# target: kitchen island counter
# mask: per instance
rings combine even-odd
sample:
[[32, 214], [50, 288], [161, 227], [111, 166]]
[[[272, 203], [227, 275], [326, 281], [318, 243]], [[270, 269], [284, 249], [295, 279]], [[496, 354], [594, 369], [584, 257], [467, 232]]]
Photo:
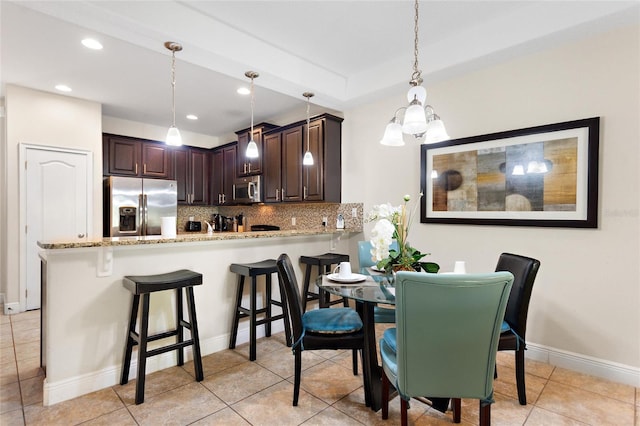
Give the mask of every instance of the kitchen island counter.
[[256, 231], [240, 232], [214, 232], [213, 234], [203, 233], [180, 233], [174, 238], [166, 238], [159, 235], [151, 236], [121, 237], [117, 237], [88, 240], [66, 241], [38, 241], [38, 245], [41, 249], [50, 250], [77, 248], [106, 247], [144, 245], [175, 243], [185, 243], [243, 239], [272, 238], [298, 236], [329, 235], [334, 236], [348, 235], [352, 233], [361, 233], [362, 229], [331, 230], [317, 229], [302, 229], [297, 230]]
[[[232, 263], [248, 263], [277, 258], [281, 253], [288, 253], [294, 260], [303, 254], [313, 255], [326, 252], [347, 253], [356, 258], [357, 242], [363, 238], [361, 229], [326, 230], [320, 229], [182, 234], [169, 240], [158, 236], [98, 239], [90, 241], [58, 241], [40, 242], [42, 293], [42, 361], [46, 376], [43, 388], [43, 405], [50, 405], [119, 384], [131, 305], [131, 294], [123, 285], [123, 277], [129, 275], [151, 275], [187, 269], [203, 274], [203, 284], [194, 289], [202, 356], [227, 349], [235, 308], [237, 276], [229, 270]], [[164, 332], [175, 327], [175, 293], [160, 292], [151, 297], [150, 333]], [[172, 351], [150, 358], [147, 363], [147, 374], [176, 365], [176, 354]], [[242, 320], [238, 332], [238, 346], [249, 340], [249, 322]], [[273, 334], [283, 329], [282, 320], [272, 325]], [[304, 275], [297, 261], [294, 265], [298, 278]], [[264, 290], [264, 277], [259, 282], [260, 301]], [[131, 362], [130, 377], [135, 377], [136, 362]], [[273, 294], [277, 296], [277, 279], [273, 279]], [[264, 327], [258, 327], [258, 337], [264, 336]], [[191, 359], [191, 349], [187, 348], [186, 359]], [[153, 344], [165, 344], [173, 341], [158, 341]]]

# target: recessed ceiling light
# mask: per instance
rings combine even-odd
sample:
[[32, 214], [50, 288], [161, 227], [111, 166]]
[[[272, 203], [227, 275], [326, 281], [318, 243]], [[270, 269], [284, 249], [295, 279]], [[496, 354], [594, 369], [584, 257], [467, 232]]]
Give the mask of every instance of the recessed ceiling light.
[[237, 93], [241, 95], [249, 95], [251, 92], [249, 88], [245, 87], [241, 87], [237, 89]]
[[68, 86], [63, 84], [59, 84], [54, 87], [59, 91], [64, 92], [70, 92], [73, 90]]
[[192, 114], [188, 114], [186, 117], [187, 119], [192, 120], [196, 120], [199, 118], [196, 115]]
[[98, 41], [94, 39], [88, 38], [82, 40], [82, 44], [86, 47], [90, 49], [96, 50], [100, 50], [104, 48], [103, 47], [102, 44]]

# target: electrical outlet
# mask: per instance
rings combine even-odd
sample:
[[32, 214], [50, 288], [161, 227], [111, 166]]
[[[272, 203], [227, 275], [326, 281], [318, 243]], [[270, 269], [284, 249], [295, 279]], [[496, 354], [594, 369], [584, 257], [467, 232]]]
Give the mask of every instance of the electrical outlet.
[[5, 303], [4, 306], [4, 314], [6, 315], [10, 315], [19, 313], [19, 303], [15, 302], [13, 303]]
[[357, 218], [357, 208], [352, 208], [352, 216], [353, 218]]
[[296, 219], [297, 218], [293, 217], [291, 219], [291, 224], [292, 226], [296, 226]]

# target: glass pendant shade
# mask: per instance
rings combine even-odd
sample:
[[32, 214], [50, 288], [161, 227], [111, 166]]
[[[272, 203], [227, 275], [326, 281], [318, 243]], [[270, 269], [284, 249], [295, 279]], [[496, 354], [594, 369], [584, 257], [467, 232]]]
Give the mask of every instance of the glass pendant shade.
[[181, 146], [182, 144], [182, 139], [179, 131], [177, 127], [173, 126], [171, 126], [168, 131], [166, 139], [166, 144], [172, 146]]
[[258, 158], [259, 156], [258, 148], [256, 143], [252, 138], [251, 140], [247, 146], [246, 153], [246, 157], [249, 158]]
[[380, 142], [382, 145], [393, 146], [402, 146], [405, 144], [402, 133], [403, 131], [402, 126], [398, 123], [392, 120], [386, 127], [384, 135]]
[[446, 131], [445, 127], [441, 119], [437, 119], [429, 122], [427, 128], [426, 135], [424, 143], [428, 144], [440, 142], [450, 139], [450, 138]]
[[413, 102], [407, 109], [404, 118], [404, 122], [401, 130], [405, 133], [414, 135], [426, 132], [427, 128], [427, 124], [426, 119], [425, 112], [422, 106], [419, 102]]
[[310, 151], [306, 151], [303, 157], [303, 165], [308, 166], [314, 165], [314, 162], [313, 157]]

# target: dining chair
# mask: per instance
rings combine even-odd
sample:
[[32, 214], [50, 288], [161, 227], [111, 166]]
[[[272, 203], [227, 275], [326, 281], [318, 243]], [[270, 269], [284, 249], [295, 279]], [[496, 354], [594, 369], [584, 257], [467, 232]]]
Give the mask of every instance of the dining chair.
[[[358, 250], [359, 268], [361, 274], [369, 274], [367, 267], [368, 268], [376, 265], [376, 263], [372, 258], [371, 249], [372, 251], [372, 245], [370, 241], [365, 240], [363, 241], [358, 241]], [[395, 309], [379, 306], [374, 306], [374, 322], [379, 323], [395, 323]], [[394, 239], [389, 249], [398, 250], [398, 243]]]
[[[526, 348], [526, 328], [528, 309], [534, 282], [541, 262], [532, 258], [510, 253], [501, 253], [495, 271], [508, 271], [513, 274], [514, 280], [507, 306], [498, 346], [498, 351], [515, 350], [515, 360], [516, 380], [519, 403], [526, 406], [525, 367], [524, 352]], [[497, 369], [493, 377], [497, 377]]]
[[453, 421], [460, 423], [461, 398], [480, 399], [480, 425], [490, 425], [490, 408], [493, 401], [493, 378], [497, 348], [501, 325], [514, 276], [508, 272], [496, 272], [485, 274], [429, 274], [401, 271], [396, 274], [396, 328], [386, 329], [380, 342], [380, 352], [384, 374], [382, 380], [382, 419], [388, 419], [389, 386], [394, 385], [401, 398], [401, 424], [406, 426], [408, 402], [411, 397], [427, 396], [453, 399]]
[[357, 361], [358, 351], [362, 351], [364, 344], [363, 322], [355, 310], [345, 307], [304, 311], [297, 281], [291, 261], [287, 254], [281, 254], [277, 260], [279, 283], [285, 295], [287, 304], [292, 333], [292, 349], [294, 356], [294, 385], [293, 406], [297, 406], [301, 379], [301, 355], [304, 350], [353, 350], [353, 373], [357, 376]]

